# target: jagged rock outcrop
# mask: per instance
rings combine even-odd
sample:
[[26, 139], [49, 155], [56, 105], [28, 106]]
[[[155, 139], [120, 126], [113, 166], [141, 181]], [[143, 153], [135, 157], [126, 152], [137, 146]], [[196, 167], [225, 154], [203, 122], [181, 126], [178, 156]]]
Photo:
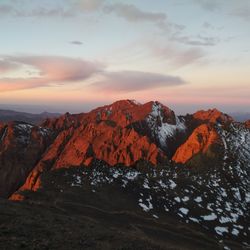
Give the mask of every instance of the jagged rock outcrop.
[[193, 118], [200, 121], [214, 123], [218, 122], [223, 123], [229, 123], [233, 121], [233, 118], [228, 115], [223, 113], [216, 109], [210, 109], [206, 111], [202, 110], [198, 111], [197, 112], [193, 114]]
[[31, 170], [33, 169], [36, 162], [40, 159], [42, 154], [45, 150], [50, 142], [51, 137], [52, 139], [52, 134], [50, 130], [43, 128], [24, 123], [14, 122], [6, 124], [1, 124], [0, 127], [0, 197], [7, 197], [11, 194], [24, 183]]
[[[40, 187], [40, 180], [39, 176], [45, 171], [60, 168], [66, 168], [72, 166], [77, 167], [90, 164], [93, 159], [99, 159], [103, 160], [112, 166], [118, 164], [122, 164], [126, 166], [130, 166], [141, 160], [146, 160], [154, 165], [165, 162], [167, 158], [166, 154], [155, 143], [151, 141], [149, 136], [139, 134], [133, 127], [129, 126], [132, 122], [136, 122], [141, 119], [145, 119], [153, 112], [154, 102], [151, 102], [144, 105], [138, 105], [131, 101], [121, 101], [108, 106], [102, 107], [84, 115], [84, 119], [77, 128], [74, 127], [76, 122], [71, 126], [60, 133], [42, 158], [29, 175], [25, 183], [20, 190], [30, 189], [35, 190]], [[163, 107], [161, 120], [159, 120], [162, 124], [156, 126], [167, 124], [167, 121], [175, 122], [175, 114], [167, 108]], [[60, 123], [65, 125], [65, 117], [63, 117]], [[60, 118], [55, 120], [56, 127], [59, 124]], [[172, 129], [170, 136], [174, 136], [174, 132]], [[14, 194], [11, 199], [16, 199]], [[156, 120], [158, 114], [154, 114]]]
[[[48, 171], [52, 169], [72, 167], [72, 166], [79, 167], [85, 165], [89, 165], [94, 158], [102, 159], [109, 163], [112, 166], [121, 163], [127, 166], [133, 165], [138, 160], [144, 159], [155, 165], [166, 160], [166, 158], [161, 150], [159, 150], [155, 144], [149, 143], [147, 137], [141, 137], [134, 131], [129, 131], [125, 130], [123, 137], [118, 137], [116, 133], [113, 137], [101, 137], [93, 147], [89, 142], [83, 140], [76, 135], [73, 136], [71, 142], [66, 144], [62, 151], [62, 146], [67, 140], [67, 134], [63, 133], [58, 137], [53, 145], [49, 149], [42, 159], [32, 171], [26, 180], [25, 184], [19, 190], [37, 190], [40, 186], [40, 175], [44, 172]], [[17, 195], [13, 195], [11, 199], [17, 199]], [[110, 141], [104, 143], [105, 138]]]
[[20, 190], [30, 189], [35, 190], [40, 187], [40, 177], [42, 173], [55, 169], [73, 167], [88, 166], [95, 159], [103, 160], [111, 166], [119, 164], [127, 166], [131, 166], [142, 160], [147, 161], [154, 165], [166, 162], [168, 159], [172, 159], [176, 162], [180, 163], [184, 163], [190, 160], [194, 155], [207, 152], [211, 145], [216, 144], [219, 140], [219, 136], [214, 128], [215, 124], [220, 123], [226, 124], [231, 122], [232, 118], [215, 109], [206, 111], [199, 111], [193, 115], [185, 116], [176, 116], [174, 112], [157, 101], [152, 101], [144, 104], [140, 104], [131, 100], [122, 100], [109, 105], [104, 106], [93, 110], [88, 113], [76, 114], [71, 114], [67, 113], [59, 118], [48, 119], [43, 122], [41, 126], [52, 131], [56, 137], [44, 154], [40, 155], [36, 161], [32, 161], [27, 178]]
[[177, 163], [181, 163], [184, 164], [189, 161], [192, 157], [199, 153], [206, 153], [209, 148], [214, 144], [219, 142], [219, 136], [215, 129], [214, 129], [212, 125], [202, 124], [193, 131], [193, 132], [184, 144], [181, 145], [177, 150], [172, 159]]

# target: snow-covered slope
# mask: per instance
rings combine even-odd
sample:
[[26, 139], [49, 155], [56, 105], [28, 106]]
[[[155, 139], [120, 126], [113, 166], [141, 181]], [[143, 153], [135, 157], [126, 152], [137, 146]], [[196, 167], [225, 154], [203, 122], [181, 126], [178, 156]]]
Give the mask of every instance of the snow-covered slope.
[[182, 118], [177, 117], [173, 112], [172, 116], [173, 115], [172, 121], [164, 121], [164, 109], [163, 105], [157, 102], [153, 102], [155, 103], [152, 106], [152, 111], [148, 116], [146, 120], [153, 136], [155, 138], [156, 138], [162, 148], [167, 149], [168, 147], [168, 140], [169, 138], [173, 138], [178, 132], [185, 132], [186, 128], [184, 119]]
[[121, 194], [128, 194], [130, 200], [126, 200], [126, 209], [130, 208], [151, 218], [162, 221], [166, 220], [169, 216], [177, 218], [183, 222], [200, 228], [215, 237], [221, 245], [228, 249], [232, 247], [226, 240], [234, 241], [245, 246], [249, 246], [249, 223], [250, 219], [249, 208], [249, 170], [250, 164], [249, 141], [250, 131], [240, 125], [232, 124], [227, 130], [218, 125], [217, 129], [225, 144], [225, 157], [221, 160], [221, 164], [215, 166], [205, 171], [194, 171], [184, 166], [174, 166], [166, 165], [153, 168], [146, 163], [139, 165], [137, 169], [123, 168], [111, 168], [101, 161], [97, 161], [89, 168], [83, 168], [65, 171], [61, 180], [63, 184], [58, 184], [53, 178], [50, 184], [46, 183], [45, 186], [52, 185], [61, 193], [67, 193], [69, 189], [83, 189], [90, 188], [92, 193], [100, 193], [104, 190], [109, 190], [109, 192], [117, 192]]

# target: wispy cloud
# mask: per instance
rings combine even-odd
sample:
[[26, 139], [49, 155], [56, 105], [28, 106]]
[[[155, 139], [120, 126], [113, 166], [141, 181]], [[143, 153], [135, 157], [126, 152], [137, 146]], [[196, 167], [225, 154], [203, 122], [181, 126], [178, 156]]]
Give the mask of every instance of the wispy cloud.
[[33, 5], [35, 6], [30, 5], [30, 8], [25, 8], [25, 4], [29, 4], [26, 2], [18, 1], [14, 2], [15, 1], [11, 2], [7, 3], [9, 4], [1, 3], [0, 1], [0, 12], [1, 16], [0, 17], [8, 16], [12, 16], [21, 18], [38, 17], [52, 17], [50, 18], [59, 17], [72, 17], [76, 14], [75, 13], [74, 9], [70, 6], [66, 6], [66, 7], [59, 5], [55, 7], [49, 7], [45, 5]]
[[45, 17], [63, 17], [61, 18], [70, 17], [74, 17], [80, 15], [98, 12], [98, 11], [103, 13], [107, 15], [113, 14], [129, 22], [136, 23], [142, 23], [144, 22], [153, 24], [157, 27], [163, 30], [168, 30], [171, 28], [174, 30], [182, 30], [185, 26], [174, 23], [168, 20], [166, 12], [156, 12], [144, 10], [140, 8], [133, 4], [121, 3], [113, 3], [103, 0], [70, 0], [67, 4], [63, 5], [59, 5], [56, 7], [51, 6], [35, 5], [28, 9], [12, 4], [0, 4], [0, 13], [4, 15], [11, 15], [17, 17], [36, 17], [40, 18]]
[[74, 4], [80, 8], [80, 10], [87, 12], [94, 12], [100, 10], [102, 8], [105, 1], [106, 0], [76, 0], [72, 2], [74, 3]]
[[115, 3], [115, 4], [106, 5], [103, 10], [107, 13], [113, 13], [122, 18], [130, 22], [152, 22], [156, 24], [160, 24], [165, 22], [167, 18], [166, 14], [162, 12], [154, 12], [144, 11], [138, 8], [134, 5], [130, 4], [119, 3]]
[[147, 46], [151, 54], [151, 56], [155, 57], [167, 62], [171, 65], [175, 66], [176, 67], [181, 67], [199, 62], [200, 60], [206, 56], [206, 54], [203, 49], [194, 47], [195, 48], [180, 48], [182, 47], [175, 45], [177, 44], [169, 43], [163, 44], [159, 42], [154, 41], [150, 41]]
[[178, 86], [186, 83], [182, 78], [175, 76], [166, 75], [146, 72], [136, 71], [121, 71], [117, 72], [107, 72], [103, 75], [105, 79], [97, 82], [89, 86], [103, 91], [120, 92], [132, 92], [158, 88], [163, 87]]
[[237, 17], [241, 18], [246, 21], [249, 22], [250, 20], [250, 2], [248, 2], [248, 4], [243, 6], [239, 6], [233, 10], [232, 10], [230, 14]]
[[18, 17], [52, 17], [50, 18], [57, 17], [73, 17], [74, 15], [74, 11], [73, 13], [71, 9], [66, 9], [62, 7], [59, 7], [50, 9], [44, 8], [34, 9], [30, 11], [19, 10], [15, 10], [14, 14]]
[[195, 4], [199, 6], [205, 10], [212, 12], [219, 10], [225, 15], [230, 15], [241, 18], [246, 21], [250, 21], [250, 1], [248, 0], [242, 0], [238, 1], [232, 0], [223, 1], [219, 0], [192, 0], [194, 4]]
[[199, 35], [195, 37], [191, 37], [186, 35], [176, 34], [174, 34], [171, 38], [171, 40], [176, 41], [183, 44], [195, 46], [213, 46], [217, 45], [220, 41], [220, 39], [216, 37], [209, 36], [205, 36]]
[[222, 1], [218, 0], [193, 0], [193, 2], [197, 4], [203, 8], [204, 9], [210, 11], [214, 11], [220, 8]]
[[17, 1], [12, 4], [11, 2], [7, 4], [0, 2], [0, 13], [2, 16], [11, 15], [17, 17], [26, 17], [24, 18], [31, 17], [60, 17], [64, 18], [67, 17], [73, 17], [80, 14], [84, 13], [88, 13], [95, 12], [101, 9], [105, 0], [70, 0], [65, 4], [59, 4], [56, 6], [50, 5], [52, 6], [44, 5], [46, 4], [40, 5], [38, 1], [34, 6], [29, 4], [29, 8], [22, 8], [29, 2], [22, 2]]
[[109, 15], [112, 14], [116, 15], [116, 16], [124, 19], [129, 22], [135, 23], [144, 22], [151, 23], [157, 26], [162, 29], [165, 29], [171, 26], [177, 29], [181, 29], [185, 26], [172, 23], [167, 20], [167, 14], [163, 12], [156, 12], [143, 10], [135, 5], [134, 4], [120, 3], [119, 2], [113, 3], [103, 0], [76, 0], [73, 1], [75, 8], [77, 5], [77, 11], [90, 12], [102, 11], [104, 13]]

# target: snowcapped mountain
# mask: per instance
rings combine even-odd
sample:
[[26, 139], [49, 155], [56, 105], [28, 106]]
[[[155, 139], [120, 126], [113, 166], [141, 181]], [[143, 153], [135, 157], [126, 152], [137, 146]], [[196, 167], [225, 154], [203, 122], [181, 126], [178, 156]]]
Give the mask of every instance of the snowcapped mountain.
[[[171, 110], [158, 102], [150, 102], [142, 104], [129, 100], [122, 100], [86, 113], [74, 115], [66, 114], [60, 117], [45, 120], [39, 127], [23, 123], [0, 124], [0, 164], [1, 182], [0, 195], [11, 199], [39, 203], [46, 201], [59, 207], [63, 210], [67, 210], [67, 204], [75, 204], [75, 210], [79, 210], [78, 206], [90, 206], [100, 210], [125, 211], [152, 220], [166, 230], [171, 219], [194, 232], [199, 232], [212, 238], [207, 249], [241, 249], [249, 246], [250, 196], [250, 130], [248, 124], [235, 122], [231, 117], [217, 110], [199, 111], [192, 115], [178, 116]], [[204, 241], [201, 248], [206, 249]], [[197, 247], [186, 249], [202, 249]], [[145, 227], [142, 231], [146, 234]]]

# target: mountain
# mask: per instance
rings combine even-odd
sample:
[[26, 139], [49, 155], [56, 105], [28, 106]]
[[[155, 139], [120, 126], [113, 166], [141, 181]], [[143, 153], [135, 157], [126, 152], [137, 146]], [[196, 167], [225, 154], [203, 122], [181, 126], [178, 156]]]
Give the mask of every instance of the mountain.
[[40, 127], [25, 123], [17, 122], [11, 122], [7, 124], [0, 124], [0, 192], [1, 197], [7, 197], [19, 188], [20, 184], [26, 180], [27, 176], [32, 170], [34, 166], [48, 146], [50, 144], [53, 132], [48, 129]]
[[4, 122], [17, 121], [25, 122], [33, 124], [38, 124], [45, 120], [45, 119], [50, 118], [57, 117], [61, 115], [58, 113], [51, 113], [45, 112], [38, 114], [34, 114], [22, 112], [19, 112], [11, 110], [0, 110], [0, 122]]
[[[140, 104], [131, 100], [122, 100], [93, 110], [88, 113], [74, 114], [67, 113], [59, 117], [46, 119], [38, 126], [20, 122], [0, 124], [0, 196], [12, 200], [1, 205], [11, 211], [12, 223], [8, 224], [8, 231], [17, 220], [23, 225], [22, 232], [29, 231], [27, 222], [42, 224], [44, 228], [43, 235], [58, 235], [55, 228], [68, 225], [67, 221], [74, 221], [77, 227], [95, 228], [104, 245], [99, 245], [98, 241], [90, 231], [91, 243], [85, 243], [87, 236], [82, 240], [80, 234], [67, 236], [71, 241], [76, 237], [75, 248], [81, 249], [79, 241], [90, 249], [120, 249], [109, 247], [110, 242], [121, 241], [121, 249], [169, 249], [166, 245], [175, 249], [241, 249], [249, 246], [250, 196], [249, 188], [250, 184], [250, 135], [249, 122], [243, 123], [235, 122], [233, 118], [215, 109], [203, 110], [184, 116], [177, 116], [171, 109], [156, 101]], [[42, 210], [42, 216], [52, 217], [58, 212], [61, 216], [48, 228], [35, 214], [30, 219], [23, 209], [33, 207], [38, 211]], [[22, 238], [18, 234], [13, 246], [22, 242]], [[112, 230], [121, 232], [120, 239]], [[65, 237], [65, 249], [70, 249]], [[69, 228], [64, 230], [74, 230], [70, 222]], [[133, 239], [129, 246], [126, 239]], [[4, 235], [6, 242], [11, 239]], [[106, 236], [101, 236], [99, 232], [103, 232]], [[51, 241], [43, 244], [55, 244]], [[19, 204], [10, 201], [21, 201]], [[33, 235], [35, 241], [37, 236]]]

